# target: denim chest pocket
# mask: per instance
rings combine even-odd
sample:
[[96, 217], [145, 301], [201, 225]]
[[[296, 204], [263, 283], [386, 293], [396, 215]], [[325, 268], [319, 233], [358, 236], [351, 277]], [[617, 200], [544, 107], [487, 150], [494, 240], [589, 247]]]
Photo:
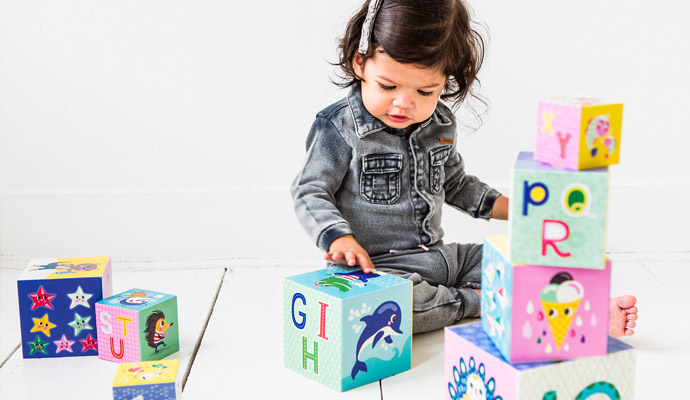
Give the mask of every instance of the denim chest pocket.
[[444, 164], [448, 160], [450, 153], [450, 146], [442, 146], [431, 149], [429, 152], [430, 162], [430, 192], [433, 194], [439, 194], [445, 180]]
[[362, 157], [362, 170], [360, 180], [360, 194], [362, 198], [371, 203], [378, 204], [393, 204], [400, 198], [400, 178], [402, 166], [402, 154], [388, 153], [386, 154], [377, 154], [367, 155]]

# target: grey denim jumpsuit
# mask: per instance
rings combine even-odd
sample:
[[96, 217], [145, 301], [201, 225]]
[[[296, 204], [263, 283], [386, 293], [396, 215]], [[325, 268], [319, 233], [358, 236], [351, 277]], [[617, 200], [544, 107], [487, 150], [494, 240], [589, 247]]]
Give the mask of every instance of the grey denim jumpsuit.
[[304, 166], [295, 179], [291, 187], [297, 217], [316, 245], [327, 252], [332, 241], [345, 234], [351, 234], [369, 254], [377, 269], [403, 277], [413, 282], [413, 331], [417, 333], [438, 329], [467, 317], [477, 317], [480, 311], [480, 295], [472, 289], [481, 287], [481, 244], [444, 244], [441, 223], [442, 206], [444, 202], [476, 218], [490, 219], [495, 200], [501, 193], [464, 172], [464, 163], [456, 148], [456, 126], [454, 114], [440, 101], [431, 117], [416, 127], [411, 133], [389, 127], [368, 112], [362, 102], [360, 85], [352, 85], [347, 97], [318, 112], [307, 139], [307, 154]]

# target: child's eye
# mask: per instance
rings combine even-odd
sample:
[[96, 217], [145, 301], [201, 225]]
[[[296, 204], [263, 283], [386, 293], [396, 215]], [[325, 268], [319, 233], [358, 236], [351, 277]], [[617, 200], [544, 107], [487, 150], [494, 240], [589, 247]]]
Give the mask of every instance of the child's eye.
[[427, 96], [427, 97], [432, 95], [433, 93], [433, 91], [428, 91], [430, 92], [419, 90], [418, 89], [418, 93], [423, 96]]
[[390, 86], [384, 85], [380, 83], [378, 83], [379, 86], [382, 90], [387, 91], [391, 91], [395, 89], [395, 86]]

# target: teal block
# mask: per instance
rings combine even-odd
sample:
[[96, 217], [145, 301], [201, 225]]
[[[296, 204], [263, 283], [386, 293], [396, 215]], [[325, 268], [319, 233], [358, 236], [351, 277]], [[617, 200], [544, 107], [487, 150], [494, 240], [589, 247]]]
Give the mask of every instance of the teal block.
[[514, 263], [599, 269], [605, 269], [606, 220], [608, 201], [608, 168], [602, 168], [580, 171], [558, 169], [534, 160], [533, 153], [523, 152], [518, 157], [513, 170], [510, 218], [510, 261]]
[[290, 277], [284, 279], [284, 363], [287, 368], [336, 390], [345, 391], [411, 369], [412, 325], [412, 282], [380, 271], [364, 275], [361, 269], [342, 267], [332, 267]]

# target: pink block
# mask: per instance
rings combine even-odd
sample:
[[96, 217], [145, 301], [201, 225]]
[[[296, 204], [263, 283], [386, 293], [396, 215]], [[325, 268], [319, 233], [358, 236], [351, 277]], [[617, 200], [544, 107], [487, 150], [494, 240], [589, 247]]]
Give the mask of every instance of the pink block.
[[141, 361], [139, 341], [139, 327], [138, 314], [136, 311], [123, 309], [118, 307], [113, 307], [96, 303], [96, 313], [98, 318], [99, 350], [99, 358], [118, 363]]
[[607, 350], [611, 262], [607, 259], [603, 270], [579, 268], [511, 264], [494, 245], [503, 237], [489, 237], [484, 243], [482, 274], [482, 323], [485, 330], [504, 356], [511, 362], [526, 362], [564, 360], [582, 357], [605, 355]]

